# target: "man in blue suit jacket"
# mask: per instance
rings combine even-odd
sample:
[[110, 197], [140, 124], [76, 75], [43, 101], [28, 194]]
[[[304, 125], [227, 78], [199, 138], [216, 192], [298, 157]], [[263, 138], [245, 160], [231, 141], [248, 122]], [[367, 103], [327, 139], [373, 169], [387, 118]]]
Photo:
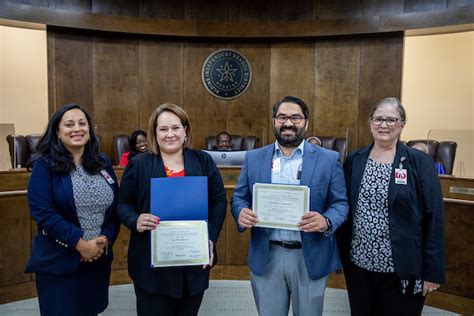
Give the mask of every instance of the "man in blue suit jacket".
[[[251, 283], [259, 315], [287, 315], [291, 298], [294, 315], [322, 315], [324, 295], [328, 274], [340, 268], [341, 264], [337, 248], [334, 232], [347, 218], [348, 208], [343, 171], [338, 161], [338, 153], [307, 143], [304, 139], [308, 125], [309, 110], [306, 104], [297, 97], [286, 96], [273, 106], [273, 120], [276, 143], [248, 152], [232, 200], [232, 213], [240, 232], [251, 227], [251, 239], [248, 257], [248, 264], [251, 271]], [[308, 186], [310, 190], [310, 210], [303, 215], [299, 223], [299, 231], [257, 227], [253, 227], [258, 221], [257, 214], [252, 211], [252, 188], [255, 183], [276, 183]]]

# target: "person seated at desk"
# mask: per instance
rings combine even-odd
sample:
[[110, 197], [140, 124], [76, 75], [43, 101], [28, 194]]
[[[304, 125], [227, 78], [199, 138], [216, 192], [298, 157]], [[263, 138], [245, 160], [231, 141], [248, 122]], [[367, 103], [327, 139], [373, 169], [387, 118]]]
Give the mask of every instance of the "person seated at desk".
[[321, 141], [318, 137], [314, 136], [312, 136], [307, 138], [307, 142], [316, 146], [320, 146], [320, 147], [322, 146], [322, 142]]
[[226, 132], [220, 132], [216, 137], [216, 146], [218, 151], [231, 151], [232, 149], [232, 138], [230, 134]]
[[142, 153], [147, 152], [148, 149], [147, 144], [147, 133], [141, 130], [136, 130], [131, 134], [130, 139], [130, 148], [131, 150], [124, 153], [122, 155], [120, 158], [119, 165], [124, 167], [127, 166], [131, 158], [132, 158], [138, 154]]
[[413, 144], [411, 147], [415, 149], [419, 150], [427, 154], [428, 154], [428, 147], [426, 143], [420, 142], [416, 142], [418, 143]]

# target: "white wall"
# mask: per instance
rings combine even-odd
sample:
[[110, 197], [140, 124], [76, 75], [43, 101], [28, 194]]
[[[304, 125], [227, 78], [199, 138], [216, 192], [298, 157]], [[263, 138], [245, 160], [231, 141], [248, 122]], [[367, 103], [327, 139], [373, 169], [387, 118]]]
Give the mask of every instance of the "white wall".
[[14, 123], [16, 134], [27, 134], [43, 132], [48, 119], [47, 69], [47, 52], [46, 31], [0, 26], [0, 123]]
[[403, 133], [402, 139], [407, 140], [419, 138], [426, 139], [429, 129], [474, 129], [474, 100], [473, 96], [474, 78], [473, 48], [474, 38], [474, 31], [448, 34], [417, 36], [409, 36], [405, 38], [402, 90], [402, 101], [407, 111], [408, 120]]

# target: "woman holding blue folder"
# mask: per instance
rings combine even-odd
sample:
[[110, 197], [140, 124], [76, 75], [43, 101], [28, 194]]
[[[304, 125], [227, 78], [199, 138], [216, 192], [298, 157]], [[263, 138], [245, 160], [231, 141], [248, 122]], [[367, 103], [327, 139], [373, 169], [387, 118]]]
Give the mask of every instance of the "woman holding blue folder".
[[[226, 207], [226, 196], [222, 179], [215, 164], [209, 155], [204, 152], [187, 148], [191, 135], [191, 127], [188, 116], [184, 110], [177, 105], [166, 103], [159, 106], [151, 115], [148, 126], [148, 146], [149, 152], [136, 157], [127, 167], [122, 177], [117, 208], [117, 212], [123, 223], [130, 229], [131, 233], [128, 255], [128, 272], [133, 281], [137, 300], [137, 315], [197, 315], [204, 293], [209, 284], [209, 270], [216, 261], [216, 243], [225, 217]], [[183, 176], [208, 176], [208, 230], [210, 250], [210, 266], [188, 266], [157, 268], [151, 268], [150, 231], [156, 228], [160, 219], [150, 213], [150, 183], [152, 178], [169, 177], [180, 177]]]

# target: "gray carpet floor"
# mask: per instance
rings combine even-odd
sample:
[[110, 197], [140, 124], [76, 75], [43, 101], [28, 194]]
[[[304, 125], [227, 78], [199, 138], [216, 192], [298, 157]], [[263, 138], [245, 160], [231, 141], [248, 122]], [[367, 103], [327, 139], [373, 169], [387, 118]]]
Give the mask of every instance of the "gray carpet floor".
[[[210, 280], [210, 287], [206, 292], [199, 313], [200, 316], [248, 316], [257, 315], [257, 313], [249, 281], [234, 281]], [[136, 315], [135, 304], [135, 297], [132, 284], [122, 285], [111, 286], [110, 291], [110, 302], [108, 308], [100, 315], [123, 316]], [[347, 292], [344, 290], [328, 288], [325, 295], [324, 315], [330, 316], [349, 315], [350, 313]], [[36, 298], [0, 305], [0, 315], [5, 316], [26, 316], [39, 315], [38, 302]], [[431, 307], [425, 305], [422, 316], [452, 316], [457, 314]]]

